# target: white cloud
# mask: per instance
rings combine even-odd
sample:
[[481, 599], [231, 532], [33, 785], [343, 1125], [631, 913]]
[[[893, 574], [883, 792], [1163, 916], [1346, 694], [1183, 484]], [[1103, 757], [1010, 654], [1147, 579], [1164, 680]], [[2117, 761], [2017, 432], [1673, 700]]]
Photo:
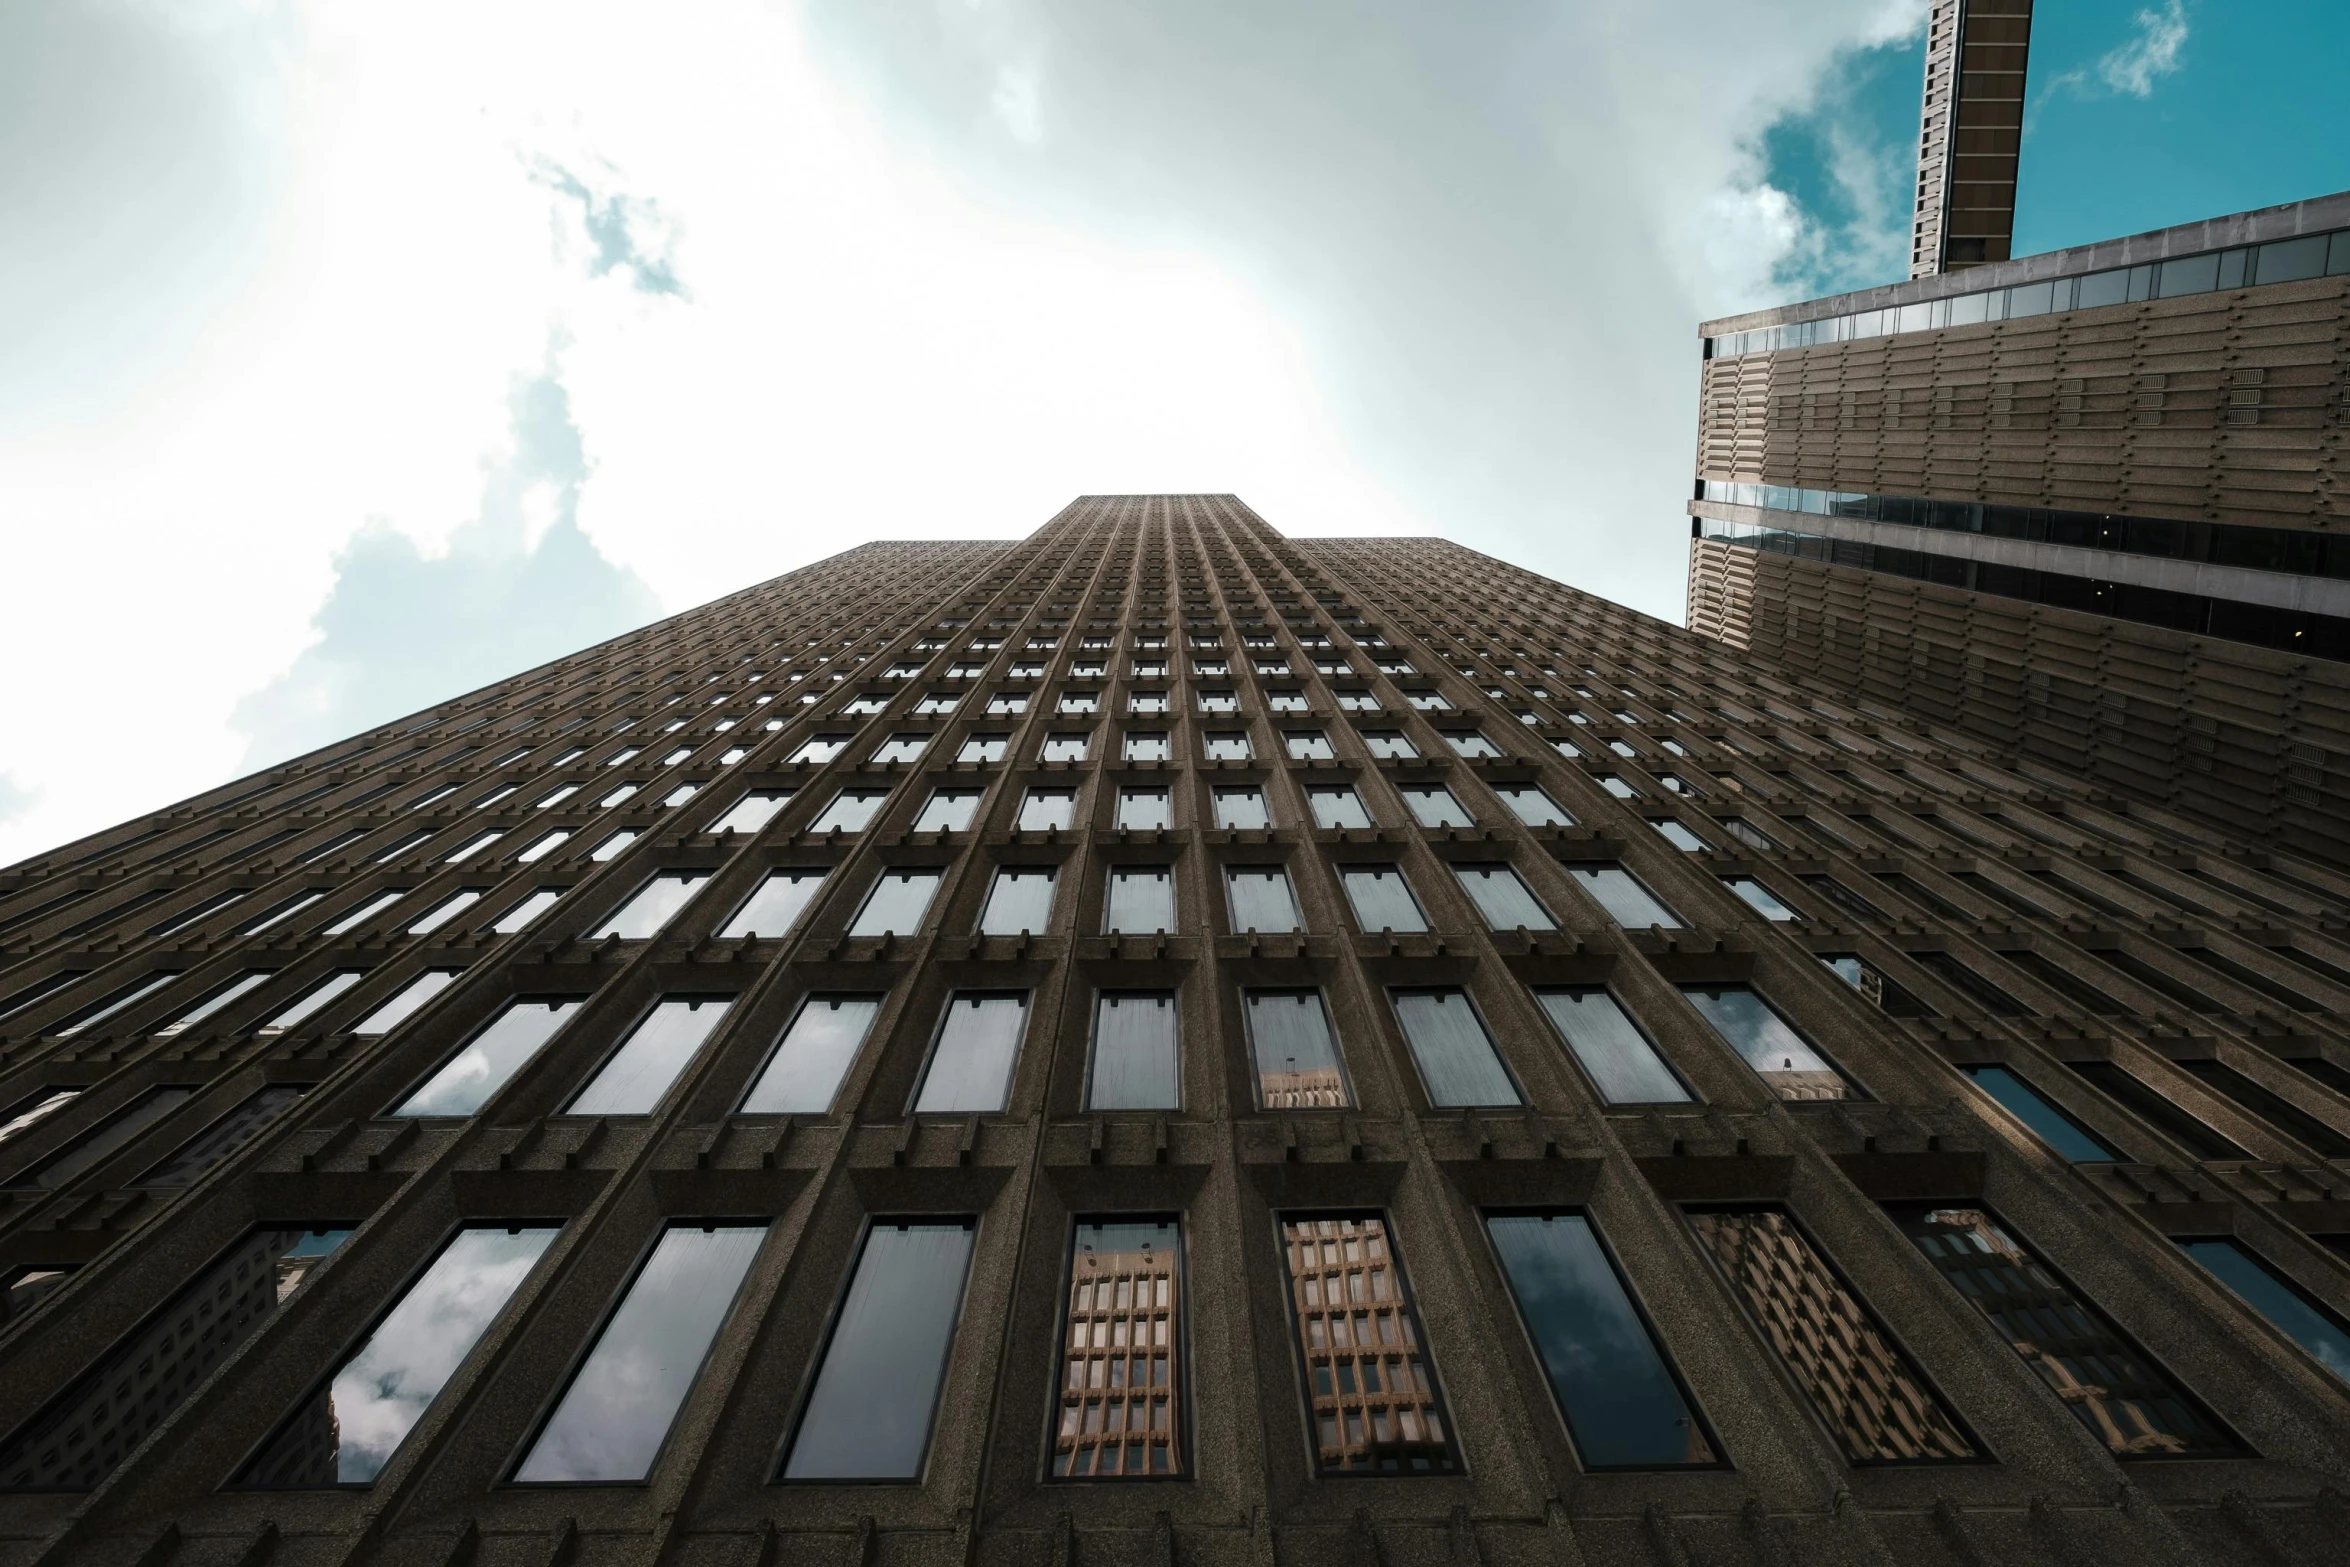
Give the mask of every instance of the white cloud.
[[[154, 807], [361, 714], [434, 695], [362, 666], [392, 654], [336, 628], [384, 584], [523, 583], [551, 547], [600, 558], [671, 610], [731, 591], [869, 537], [1022, 535], [1082, 490], [1233, 489], [1294, 532], [1439, 531], [1658, 611], [1678, 607], [1699, 317], [1762, 301], [1803, 222], [1759, 177], [1751, 146], [1773, 117], [1809, 106], [1836, 51], [1900, 20], [1881, 0], [1695, 0], [1677, 8], [1482, 8], [1470, 15], [1340, 5], [880, 7], [725, 0], [644, 16], [624, 5], [86, 3], [0, 11], [0, 284], [44, 303], [39, 347], [0, 364], [0, 503], [21, 598], [0, 626], [0, 666], [72, 675], [0, 682], [0, 762], [34, 803], [0, 825], [0, 862]], [[524, 484], [495, 549], [482, 546], [517, 381], [542, 376], [551, 327], [563, 337], [559, 384], [594, 468], [575, 489]], [[440, 617], [400, 654], [453, 687], [491, 678], [529, 652]], [[1690, 39], [1737, 70], [1690, 70]]]
[[2182, 52], [2190, 31], [2183, 0], [2169, 0], [2161, 9], [2143, 9], [2135, 14], [2136, 35], [2100, 58], [2096, 68], [2100, 79], [2115, 91], [2140, 98], [2150, 97], [2156, 80], [2180, 69]]

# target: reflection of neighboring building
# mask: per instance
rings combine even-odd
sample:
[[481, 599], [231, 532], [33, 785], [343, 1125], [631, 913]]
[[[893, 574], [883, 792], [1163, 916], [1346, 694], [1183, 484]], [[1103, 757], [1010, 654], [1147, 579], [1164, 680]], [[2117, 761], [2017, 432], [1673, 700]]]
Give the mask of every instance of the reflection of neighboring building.
[[1293, 1071], [1267, 1071], [1260, 1075], [1261, 1091], [1266, 1109], [1343, 1108], [1349, 1103], [1344, 1082], [1336, 1067]]
[[164, 1420], [174, 1413], [213, 1370], [273, 1316], [279, 1304], [336, 1242], [297, 1230], [262, 1230], [247, 1236], [146, 1323], [116, 1345], [77, 1385], [0, 1449], [0, 1489], [87, 1489], [97, 1484]]
[[1179, 1346], [1182, 1342], [1176, 1251], [1171, 1248], [1107, 1252], [1080, 1249], [1074, 1262], [1053, 1473], [1062, 1476], [1172, 1474], [1182, 1472]]
[[1869, 1461], [1971, 1458], [1974, 1449], [1909, 1367], [1782, 1212], [1749, 1211], [1692, 1213], [1691, 1225], [1757, 1319], [1770, 1341], [1852, 1455]]
[[1384, 1220], [1365, 1217], [1285, 1222], [1283, 1226], [1293, 1309], [1305, 1361], [1319, 1466], [1325, 1471], [1449, 1471], [1455, 1466], [1411, 1310], [1405, 1300]]

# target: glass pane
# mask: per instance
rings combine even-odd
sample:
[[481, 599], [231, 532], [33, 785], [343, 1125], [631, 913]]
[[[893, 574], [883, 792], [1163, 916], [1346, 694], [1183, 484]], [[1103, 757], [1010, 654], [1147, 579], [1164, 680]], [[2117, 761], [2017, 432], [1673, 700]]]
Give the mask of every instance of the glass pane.
[[1175, 1109], [1180, 1107], [1179, 1053], [1176, 1009], [1172, 992], [1107, 992], [1098, 997], [1086, 1106], [1091, 1110]]
[[1171, 872], [1167, 867], [1122, 867], [1111, 870], [1106, 904], [1105, 931], [1112, 933], [1147, 933], [1175, 930], [1174, 887]]
[[1075, 790], [1031, 790], [1023, 801], [1017, 825], [1020, 831], [1069, 830], [1074, 820], [1076, 794]]
[[1319, 1473], [1449, 1473], [1456, 1469], [1442, 1401], [1422, 1348], [1422, 1338], [1385, 1219], [1366, 1215], [1284, 1220], [1282, 1233]]
[[810, 824], [809, 831], [820, 834], [831, 832], [858, 833], [865, 831], [879, 814], [889, 798], [888, 790], [844, 790], [835, 796]]
[[649, 939], [665, 926], [711, 875], [706, 871], [685, 871], [659, 874], [643, 886], [609, 921], [591, 933], [594, 940], [613, 935], [625, 940]]
[[185, 1086], [169, 1086], [152, 1089], [82, 1134], [46, 1162], [16, 1176], [9, 1183], [12, 1187], [58, 1188], [120, 1148], [190, 1098], [196, 1090]]
[[1261, 1106], [1267, 1109], [1336, 1108], [1351, 1105], [1351, 1096], [1321, 994], [1315, 990], [1264, 990], [1245, 993], [1245, 1011]]
[[811, 996], [803, 1003], [740, 1109], [746, 1113], [826, 1113], [830, 1108], [841, 1083], [880, 1011], [881, 996]]
[[911, 830], [917, 832], [962, 832], [970, 830], [983, 794], [977, 790], [941, 790], [932, 794], [913, 823]]
[[748, 936], [783, 937], [793, 929], [821, 889], [829, 873], [826, 869], [785, 870], [770, 874], [719, 933], [722, 938], [736, 938]]
[[2179, 1240], [2180, 1247], [2280, 1331], [2296, 1341], [2337, 1377], [2350, 1382], [2350, 1331], [2336, 1315], [2235, 1240], [2223, 1239]]
[[1783, 1100], [1828, 1100], [1854, 1097], [1845, 1079], [1751, 988], [1740, 986], [1682, 986], [1682, 994]]
[[[268, 982], [274, 975], [274, 971], [256, 971], [246, 973], [216, 991], [160, 1032], [166, 1033], [177, 1032], [213, 1016], [237, 1000]], [[476, 893], [458, 895], [468, 903], [480, 895]]]
[[1023, 993], [987, 995], [959, 994], [950, 999], [914, 1109], [917, 1113], [996, 1112], [1004, 1108], [1025, 1022], [1028, 997]]
[[641, 1480], [648, 1474], [767, 1233], [765, 1224], [709, 1228], [674, 1227], [664, 1233], [515, 1475], [519, 1482], [612, 1482]]
[[1494, 791], [1522, 823], [1529, 826], [1576, 826], [1575, 819], [1543, 790], [1533, 785], [1500, 785]]
[[1690, 1213], [1691, 1226], [1765, 1336], [1852, 1461], [1965, 1460], [1977, 1451], [1917, 1372], [1783, 1212], [1773, 1211]]
[[1501, 930], [1555, 928], [1553, 920], [1507, 864], [1456, 864], [1451, 868], [1490, 929]]
[[1456, 989], [1393, 992], [1393, 1005], [1432, 1103], [1440, 1107], [1519, 1105], [1522, 1099], [1463, 990]]
[[43, 1089], [11, 1106], [4, 1118], [0, 1118], [0, 1143], [5, 1143], [55, 1114], [77, 1099], [84, 1089]]
[[2235, 1442], [2185, 1393], [1985, 1211], [1976, 1207], [1894, 1207], [1888, 1211], [1917, 1248], [1957, 1291], [1987, 1317], [2082, 1424], [2119, 1457], [2224, 1454], [2238, 1450]]
[[2002, 1065], [1972, 1065], [1960, 1067], [1975, 1083], [2063, 1157], [2074, 1162], [2115, 1162], [2121, 1156]]
[[1054, 1476], [1092, 1477], [1185, 1474], [1184, 1394], [1186, 1383], [1180, 1233], [1172, 1220], [1076, 1224], [1062, 1352], [1052, 1466]]
[[1619, 866], [1568, 866], [1569, 875], [1620, 925], [1632, 930], [1650, 927], [1680, 928], [1682, 922], [1635, 878]]
[[665, 997], [643, 1018], [621, 1046], [563, 1113], [580, 1115], [638, 1115], [650, 1113], [729, 1011], [733, 997]]
[[1169, 791], [1133, 789], [1121, 792], [1116, 825], [1121, 829], [1140, 830], [1164, 829], [1171, 825], [1170, 800]]
[[258, 1090], [135, 1182], [140, 1187], [178, 1188], [187, 1185], [256, 1136], [276, 1117], [300, 1101], [307, 1089], [296, 1085], [275, 1085]]
[[1309, 790], [1309, 797], [1318, 827], [1327, 830], [1371, 828], [1374, 824], [1356, 791], [1350, 788], [1325, 787]]
[[461, 1229], [322, 1388], [308, 1397], [240, 1474], [238, 1484], [249, 1487], [301, 1487], [369, 1484], [376, 1478], [559, 1233], [556, 1227]]
[[980, 924], [981, 934], [1006, 935], [1045, 931], [1049, 924], [1057, 873], [1050, 868], [1007, 869], [997, 871]]
[[886, 871], [877, 881], [846, 933], [853, 937], [872, 937], [897, 932], [911, 934], [918, 932], [943, 875], [936, 869]]
[[964, 1222], [876, 1223], [868, 1233], [826, 1344], [804, 1413], [783, 1466], [786, 1481], [911, 1480], [920, 1479], [973, 1247], [974, 1227]]
[[1368, 933], [1389, 930], [1401, 932], [1423, 932], [1429, 927], [1399, 868], [1389, 865], [1348, 865], [1341, 868], [1341, 881], [1359, 926]]
[[794, 798], [791, 790], [761, 790], [746, 794], [708, 829], [715, 834], [735, 833], [754, 834], [763, 829]]
[[1711, 847], [1684, 823], [1674, 820], [1660, 820], [1651, 822], [1653, 829], [1676, 847], [1686, 852], [1703, 852]]
[[2067, 1067], [2201, 1158], [2227, 1160], [2248, 1158], [2246, 1152], [2187, 1110], [2169, 1095], [2158, 1091], [2118, 1063], [2110, 1060], [2068, 1061]]
[[1508, 1285], [1584, 1464], [1595, 1468], [1711, 1465], [1718, 1457], [1588, 1221], [1579, 1214], [1490, 1214], [1485, 1222]]
[[1280, 867], [1228, 867], [1226, 873], [1233, 930], [1237, 933], [1250, 931], [1281, 932], [1302, 929], [1302, 920], [1285, 870]]
[[1239, 830], [1262, 830], [1270, 827], [1269, 813], [1262, 793], [1254, 788], [1242, 789], [1219, 789], [1214, 792], [1216, 823], [1219, 828]]
[[1416, 822], [1425, 829], [1473, 825], [1473, 820], [1448, 789], [1440, 786], [1404, 788], [1401, 793]]
[[471, 1116], [542, 1048], [584, 1004], [584, 997], [517, 999], [390, 1114], [401, 1116]]
[[1692, 1097], [1614, 998], [1604, 989], [1547, 989], [1535, 991], [1537, 1000], [1605, 1101], [1611, 1104], [1688, 1102]]
[[271, 1228], [253, 1232], [239, 1241], [168, 1300], [161, 1309], [120, 1340], [0, 1449], [0, 1490], [89, 1490], [111, 1473], [131, 1451], [168, 1420], [227, 1357], [264, 1328], [307, 1274], [350, 1235], [346, 1229]]
[[1766, 888], [1763, 884], [1751, 877], [1734, 877], [1728, 879], [1728, 885], [1737, 896], [1767, 919], [1780, 922], [1796, 920], [1799, 916]]
[[461, 970], [442, 969], [425, 971], [353, 1027], [352, 1032], [363, 1037], [385, 1034], [410, 1018], [459, 977]]

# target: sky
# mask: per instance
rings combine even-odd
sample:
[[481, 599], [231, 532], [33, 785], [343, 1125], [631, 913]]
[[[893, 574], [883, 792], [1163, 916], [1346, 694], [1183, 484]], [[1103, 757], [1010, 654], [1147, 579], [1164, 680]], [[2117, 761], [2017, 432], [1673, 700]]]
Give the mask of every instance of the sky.
[[[1665, 617], [1680, 618], [1700, 319], [1901, 275], [1921, 73], [1923, 0], [1498, 0], [1468, 8], [1353, 0], [820, 0], [645, 6], [273, 0], [23, 0], [0, 17], [0, 562], [0, 865], [872, 538], [1024, 535], [1080, 492], [1232, 490], [1291, 533], [1437, 533]], [[2350, 55], [2350, 7], [2333, 0], [2040, 0], [2017, 241], [2034, 250], [2350, 187], [2328, 66]]]

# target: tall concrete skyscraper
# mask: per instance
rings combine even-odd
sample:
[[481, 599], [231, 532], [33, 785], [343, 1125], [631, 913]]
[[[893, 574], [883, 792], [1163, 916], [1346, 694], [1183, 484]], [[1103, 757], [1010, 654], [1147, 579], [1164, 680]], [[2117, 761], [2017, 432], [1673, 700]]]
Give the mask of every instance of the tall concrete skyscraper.
[[[2338, 1561], [2350, 1479], [2350, 879], [2309, 843], [2140, 795], [1917, 705], [1931, 695], [1822, 678], [1822, 648], [1688, 632], [1434, 538], [1289, 539], [1229, 495], [1084, 497], [1024, 541], [870, 544], [0, 872], [0, 1557], [13, 1564], [1654, 1564], [2290, 1563]], [[1930, 584], [1721, 542], [1723, 559]]]

